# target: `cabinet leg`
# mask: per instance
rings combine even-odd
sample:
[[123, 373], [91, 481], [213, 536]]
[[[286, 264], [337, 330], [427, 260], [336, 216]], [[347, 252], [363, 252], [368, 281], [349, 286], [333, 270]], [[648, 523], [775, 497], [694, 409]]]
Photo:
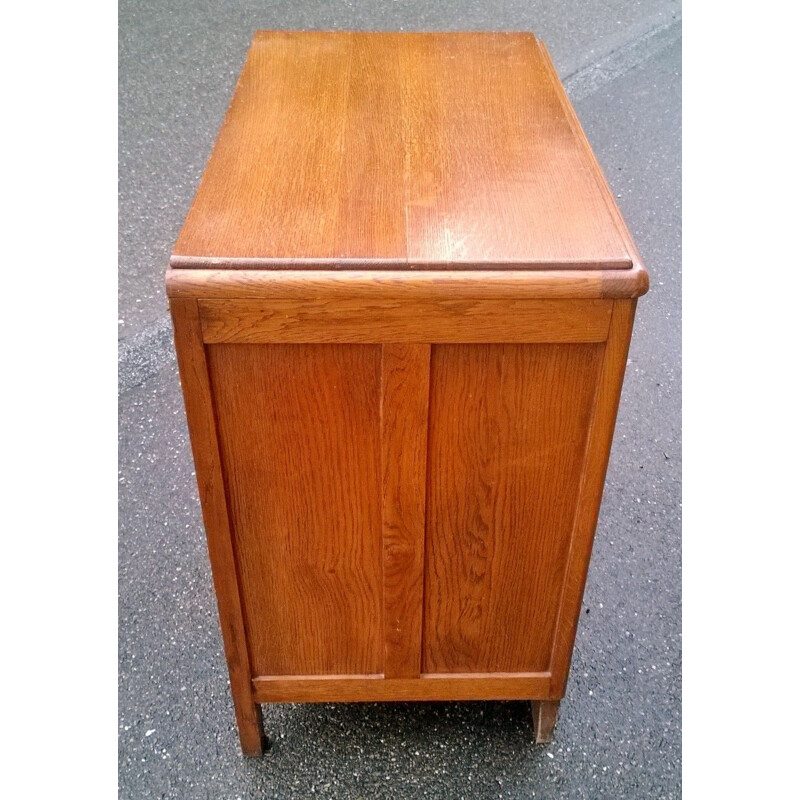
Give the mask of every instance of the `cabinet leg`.
[[545, 743], [549, 743], [552, 739], [552, 734], [557, 718], [560, 701], [531, 701], [531, 707], [536, 744]]
[[262, 756], [268, 747], [268, 742], [263, 727], [263, 718], [260, 704], [247, 704], [247, 706], [236, 706], [236, 717], [242, 751], [245, 756], [256, 757]]

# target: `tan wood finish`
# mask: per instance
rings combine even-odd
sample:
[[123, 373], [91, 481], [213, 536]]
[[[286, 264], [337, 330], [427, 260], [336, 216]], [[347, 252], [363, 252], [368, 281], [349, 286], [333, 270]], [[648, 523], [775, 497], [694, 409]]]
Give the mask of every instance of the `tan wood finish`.
[[[325, 299], [257, 300], [199, 300], [204, 342], [208, 343], [331, 342], [412, 342], [421, 343], [444, 342], [599, 342], [606, 340], [613, 302], [600, 300], [563, 300], [555, 301], [503, 299], [499, 300], [451, 298], [434, 301]], [[511, 329], [506, 322], [506, 316], [513, 316], [515, 323]]]
[[385, 655], [384, 672], [385, 678], [414, 678], [420, 675], [422, 631], [422, 596], [424, 579], [427, 429], [431, 348], [429, 344], [393, 344], [383, 346], [382, 367], [381, 428], [383, 493], [383, 584]]
[[571, 657], [603, 489], [632, 330], [636, 300], [615, 302], [610, 335], [605, 347], [602, 370], [597, 385], [593, 412], [590, 420], [579, 493], [576, 499], [575, 512], [558, 617], [550, 663], [553, 676], [553, 695], [560, 697], [565, 691]]
[[473, 34], [322, 33], [262, 32], [256, 34], [217, 143], [172, 257], [172, 266], [236, 266], [232, 259], [251, 259], [261, 268], [298, 268], [320, 262], [349, 269], [357, 259], [369, 260], [374, 268], [501, 265], [527, 268], [630, 269], [632, 258], [602, 190], [603, 181], [587, 145], [575, 133], [559, 82], [551, 79], [550, 61], [533, 36], [519, 33]]
[[168, 296], [210, 299], [306, 299], [311, 298], [381, 300], [385, 299], [434, 301], [451, 299], [454, 295], [465, 298], [498, 299], [631, 299], [646, 293], [649, 287], [647, 272], [638, 264], [630, 270], [593, 271], [486, 271], [390, 272], [311, 270], [266, 271], [262, 270], [170, 269], [167, 273], [166, 285]]
[[599, 192], [588, 148], [578, 145], [562, 106], [558, 83], [547, 79], [549, 61], [532, 35], [499, 33], [495, 34], [430, 35], [402, 38], [409, 94], [406, 124], [409, 130], [407, 164], [407, 256], [410, 264], [471, 265], [484, 263], [490, 253], [496, 263], [541, 267], [630, 268], [631, 260], [614, 222], [610, 222], [604, 196]]
[[375, 673], [383, 669], [381, 603], [380, 402], [381, 348], [368, 345], [220, 345], [208, 346], [210, 374], [214, 388], [223, 469], [227, 483], [240, 586], [254, 675]]
[[546, 696], [550, 680], [549, 674], [524, 673], [520, 674], [493, 673], [489, 674], [470, 673], [466, 674], [422, 675], [417, 678], [386, 678], [383, 674], [351, 676], [317, 676], [313, 677], [295, 676], [290, 678], [260, 677], [253, 680], [254, 695], [259, 702], [351, 702], [473, 700], [510, 700], [534, 696]]
[[549, 741], [566, 685], [638, 297], [648, 290], [648, 276], [546, 52], [533, 36], [523, 34], [258, 33], [216, 146], [174, 252], [166, 282], [236, 716], [244, 753], [255, 755], [264, 749], [259, 702], [531, 699], [537, 741]]
[[470, 345], [436, 345], [432, 352], [429, 440], [425, 592], [425, 630], [423, 672], [504, 672], [548, 670], [558, 606], [595, 387], [602, 356], [603, 345]]
[[223, 638], [242, 749], [246, 755], [260, 755], [265, 747], [261, 710], [252, 694], [250, 679], [253, 669], [249, 662], [246, 636], [236, 578], [236, 568], [218, 446], [211, 390], [201, 332], [197, 300], [173, 299], [170, 303], [175, 339], [175, 344], [194, 459]]

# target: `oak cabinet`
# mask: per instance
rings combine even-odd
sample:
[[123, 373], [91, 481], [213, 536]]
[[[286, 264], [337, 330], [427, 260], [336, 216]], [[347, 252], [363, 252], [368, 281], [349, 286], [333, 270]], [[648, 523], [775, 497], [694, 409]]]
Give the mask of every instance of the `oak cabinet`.
[[236, 715], [244, 753], [262, 752], [261, 702], [531, 699], [538, 740], [548, 739], [566, 683], [638, 295], [647, 291], [648, 277], [542, 44], [527, 34], [398, 34], [257, 32], [222, 129], [172, 257], [166, 283]]

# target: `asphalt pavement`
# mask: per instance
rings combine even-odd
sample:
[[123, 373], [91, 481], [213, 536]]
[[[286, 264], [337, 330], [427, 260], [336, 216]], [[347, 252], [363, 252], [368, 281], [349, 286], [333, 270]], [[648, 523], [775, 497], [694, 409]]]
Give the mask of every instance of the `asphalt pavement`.
[[[667, 2], [608, 2], [588, 8], [581, 2], [423, 2], [173, 3], [123, 2], [120, 7], [120, 165], [119, 792], [121, 798], [566, 798], [679, 798], [681, 793], [680, 416], [681, 412], [680, 5]], [[162, 286], [168, 254], [197, 184], [254, 28], [453, 29], [531, 29], [547, 43], [651, 275], [651, 292], [640, 300], [606, 486], [566, 698], [550, 746], [533, 746], [526, 703], [468, 703], [265, 705], [265, 726], [274, 746], [262, 760], [243, 759], [239, 750], [184, 414]]]

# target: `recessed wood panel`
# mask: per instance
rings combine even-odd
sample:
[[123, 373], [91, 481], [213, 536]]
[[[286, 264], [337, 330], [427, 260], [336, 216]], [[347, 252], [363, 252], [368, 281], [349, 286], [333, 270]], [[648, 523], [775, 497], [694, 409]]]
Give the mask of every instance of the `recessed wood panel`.
[[548, 669], [577, 499], [586, 439], [604, 347], [600, 344], [470, 345], [437, 345], [432, 347], [424, 605], [423, 672], [542, 672]]
[[220, 444], [252, 670], [255, 675], [371, 674], [383, 671], [382, 609], [380, 423], [381, 350], [377, 345], [209, 345], [208, 360], [214, 395]]

